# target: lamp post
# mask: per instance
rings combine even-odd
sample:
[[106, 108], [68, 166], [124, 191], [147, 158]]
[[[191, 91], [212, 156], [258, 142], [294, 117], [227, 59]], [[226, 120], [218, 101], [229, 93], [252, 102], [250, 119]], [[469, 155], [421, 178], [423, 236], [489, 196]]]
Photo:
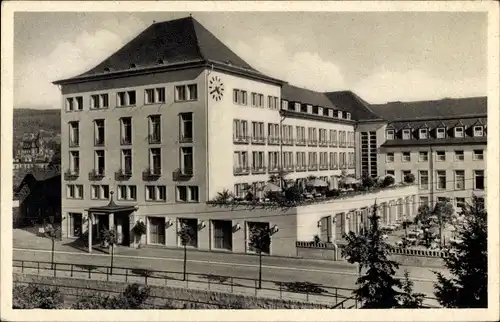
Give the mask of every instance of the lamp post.
[[283, 188], [283, 179], [284, 181], [283, 175], [284, 171], [283, 166], [283, 122], [286, 118], [286, 116], [284, 116], [280, 111], [280, 117], [279, 129], [280, 133], [279, 136], [280, 154], [279, 158], [280, 162], [279, 182], [279, 186], [282, 190]]
[[406, 213], [403, 217], [403, 221], [404, 219], [403, 223], [405, 232], [405, 238], [407, 238], [407, 227], [408, 223], [407, 221], [407, 217]]

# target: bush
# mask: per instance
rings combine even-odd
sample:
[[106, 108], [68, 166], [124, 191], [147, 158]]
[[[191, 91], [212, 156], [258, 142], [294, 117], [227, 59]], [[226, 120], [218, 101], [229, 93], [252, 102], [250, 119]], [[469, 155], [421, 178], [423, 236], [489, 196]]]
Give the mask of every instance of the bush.
[[284, 198], [281, 192], [273, 191], [269, 191], [265, 194], [265, 198], [271, 199], [270, 200], [275, 202], [279, 202], [283, 201]]
[[150, 291], [149, 287], [141, 287], [137, 284], [128, 285], [124, 292], [116, 296], [105, 296], [99, 293], [79, 298], [77, 302], [71, 307], [74, 309], [139, 309], [143, 308], [143, 305], [150, 296]]
[[63, 307], [64, 301], [64, 296], [62, 295], [57, 287], [51, 287], [43, 285], [31, 284], [27, 285], [16, 285], [13, 289], [13, 309], [59, 309]]
[[389, 175], [385, 177], [382, 183], [383, 188], [384, 187], [387, 187], [392, 185], [396, 182], [395, 181], [394, 177], [393, 177]]
[[325, 196], [328, 197], [336, 197], [340, 195], [340, 194], [339, 190], [335, 189], [331, 189], [333, 190], [326, 190], [325, 192]]
[[404, 182], [407, 183], [414, 183], [415, 179], [415, 178], [414, 174], [410, 173], [407, 173], [404, 178]]
[[315, 235], [313, 238], [313, 242], [316, 244], [320, 243], [321, 241], [321, 237], [320, 239], [319, 235]]
[[373, 178], [368, 174], [363, 174], [361, 182], [363, 187], [368, 188], [370, 188], [374, 186], [375, 184], [375, 182]]
[[300, 201], [302, 198], [302, 196], [298, 187], [294, 186], [292, 186], [285, 191], [285, 197], [287, 201]]
[[132, 230], [134, 234], [140, 237], [143, 235], [145, 235], [147, 232], [146, 226], [144, 222], [142, 222], [139, 220], [138, 219], [135, 225]]

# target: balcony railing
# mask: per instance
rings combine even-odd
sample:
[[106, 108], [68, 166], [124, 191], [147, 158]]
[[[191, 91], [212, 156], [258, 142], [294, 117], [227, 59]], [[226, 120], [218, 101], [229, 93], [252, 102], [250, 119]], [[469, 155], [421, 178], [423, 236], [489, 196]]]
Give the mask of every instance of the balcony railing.
[[308, 170], [314, 171], [318, 170], [318, 165], [316, 164], [311, 164], [308, 166]]
[[282, 141], [282, 145], [291, 146], [295, 145], [294, 144], [294, 140], [289, 138], [283, 138]]
[[64, 175], [64, 179], [67, 180], [74, 180], [78, 178], [79, 176], [79, 169], [75, 168], [77, 169], [69, 169], [65, 171]]
[[79, 140], [74, 140], [69, 142], [69, 146], [70, 148], [79, 147]]
[[193, 177], [194, 173], [194, 169], [191, 167], [186, 167], [182, 168], [179, 168], [174, 171], [173, 170], [172, 176], [174, 181], [183, 181], [188, 180]]
[[192, 136], [182, 135], [181, 136], [179, 139], [179, 142], [182, 143], [191, 143], [193, 142], [193, 138]]
[[319, 141], [319, 146], [323, 147], [327, 147], [328, 145], [328, 141]]
[[132, 175], [132, 173], [131, 169], [121, 169], [116, 172], [115, 173], [115, 180], [119, 181], [121, 180], [125, 180], [129, 179]]
[[160, 176], [161, 178], [161, 168], [157, 167], [153, 168], [148, 168], [143, 171], [143, 180], [148, 181], [157, 180]]
[[279, 167], [276, 165], [277, 166], [269, 167], [268, 172], [271, 173], [278, 173], [279, 171]]
[[105, 140], [103, 139], [96, 139], [94, 142], [94, 146], [104, 146], [105, 144]]
[[335, 170], [339, 169], [338, 165], [334, 164], [330, 164], [330, 170]]
[[94, 180], [100, 180], [104, 178], [105, 174], [104, 168], [99, 168], [101, 169], [94, 169], [89, 172], [89, 180], [93, 181]]
[[328, 170], [328, 165], [326, 164], [320, 164], [319, 169], [322, 170]]
[[251, 141], [253, 145], [254, 144], [265, 144], [266, 142], [266, 141], [265, 137], [261, 136], [259, 137], [252, 137]]
[[161, 143], [161, 136], [158, 134], [153, 134], [148, 136], [148, 143], [151, 144], [157, 144]]
[[295, 167], [295, 171], [298, 172], [305, 172], [307, 168], [305, 165], [298, 165]]
[[246, 175], [250, 173], [250, 168], [248, 166], [245, 166], [241, 167], [235, 167], [233, 170], [234, 175]]
[[130, 138], [121, 138], [120, 141], [121, 145], [131, 145], [132, 143], [132, 139]]
[[233, 142], [237, 144], [248, 144], [250, 139], [250, 137], [248, 136], [237, 136], [233, 138]]
[[303, 139], [298, 140], [300, 139], [296, 140], [295, 145], [300, 146], [306, 146], [306, 141], [307, 140]]
[[308, 140], [307, 144], [309, 145], [307, 146], [317, 146], [318, 144], [317, 140]]
[[271, 145], [279, 145], [280, 143], [280, 141], [278, 137], [268, 137], [268, 144]]
[[251, 172], [253, 173], [251, 174], [265, 174], [266, 172], [266, 167], [262, 166], [263, 167], [256, 167], [252, 168]]

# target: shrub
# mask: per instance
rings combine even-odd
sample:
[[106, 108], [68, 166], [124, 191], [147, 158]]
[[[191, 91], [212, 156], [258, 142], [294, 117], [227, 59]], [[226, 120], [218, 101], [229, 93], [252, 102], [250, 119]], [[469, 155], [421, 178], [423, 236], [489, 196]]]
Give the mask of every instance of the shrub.
[[382, 183], [383, 188], [384, 187], [387, 187], [392, 185], [396, 182], [395, 181], [394, 177], [393, 177], [389, 175], [385, 177]]
[[370, 188], [374, 186], [375, 184], [375, 182], [373, 178], [368, 174], [363, 174], [361, 182], [363, 187], [368, 188]]
[[132, 230], [134, 234], [140, 237], [143, 235], [145, 235], [147, 232], [146, 226], [144, 222], [142, 222], [139, 220], [138, 219], [135, 225]]
[[247, 191], [245, 198], [245, 201], [253, 201], [255, 200], [254, 195], [251, 191]]
[[316, 244], [320, 243], [321, 241], [320, 237], [318, 236], [320, 235], [315, 235], [313, 238], [313, 242]]
[[325, 192], [325, 196], [328, 197], [336, 197], [340, 195], [340, 194], [339, 190], [335, 189], [331, 189], [333, 190], [326, 190]]
[[407, 183], [414, 183], [415, 179], [415, 178], [414, 174], [410, 173], [407, 173], [404, 178], [404, 182]]
[[141, 309], [150, 295], [150, 291], [149, 287], [141, 287], [137, 284], [128, 285], [124, 292], [115, 296], [105, 296], [99, 293], [90, 296], [80, 297], [76, 303], [71, 307], [74, 309]]
[[59, 309], [63, 307], [64, 302], [64, 298], [57, 287], [51, 287], [43, 285], [31, 284], [27, 285], [15, 285], [13, 291], [13, 309]]
[[287, 201], [300, 201], [302, 198], [302, 196], [298, 187], [294, 186], [292, 186], [285, 191], [285, 197]]
[[283, 201], [283, 194], [282, 196], [281, 192], [273, 191], [268, 191], [265, 195], [266, 198], [270, 199], [270, 200], [275, 202], [279, 202]]

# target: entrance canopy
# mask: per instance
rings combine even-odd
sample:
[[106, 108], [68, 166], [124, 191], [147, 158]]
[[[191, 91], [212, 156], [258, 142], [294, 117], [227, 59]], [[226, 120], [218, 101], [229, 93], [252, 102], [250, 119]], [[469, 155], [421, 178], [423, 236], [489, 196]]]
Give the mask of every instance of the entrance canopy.
[[86, 211], [93, 212], [108, 213], [112, 213], [128, 211], [134, 211], [138, 208], [137, 207], [133, 205], [119, 205], [114, 202], [113, 197], [113, 192], [110, 192], [110, 201], [108, 205], [97, 207], [91, 207]]

